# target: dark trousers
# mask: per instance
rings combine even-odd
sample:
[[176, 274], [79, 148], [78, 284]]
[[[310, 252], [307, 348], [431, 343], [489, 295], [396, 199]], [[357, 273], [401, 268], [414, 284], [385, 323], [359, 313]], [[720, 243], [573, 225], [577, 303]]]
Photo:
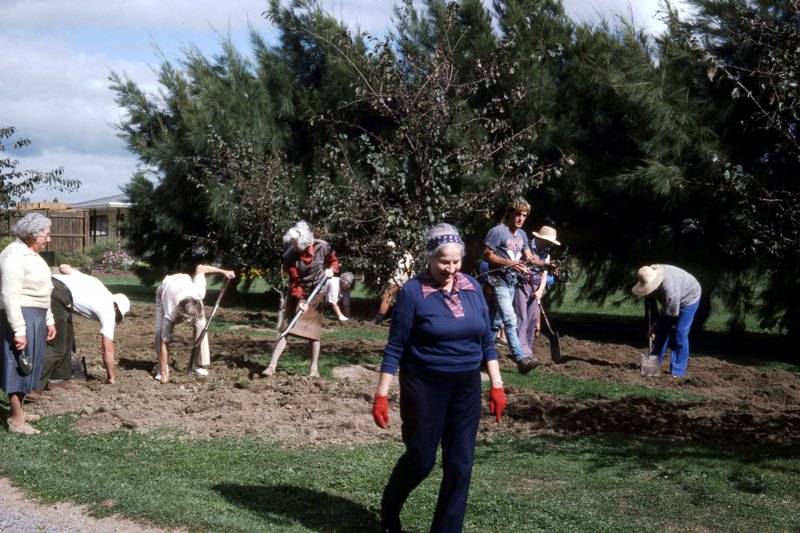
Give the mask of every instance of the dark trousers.
[[53, 288], [51, 295], [51, 307], [56, 329], [56, 334], [55, 338], [47, 342], [43, 366], [36, 390], [43, 393], [49, 380], [67, 380], [71, 378], [72, 373], [71, 356], [74, 344], [74, 333], [72, 321], [72, 311], [73, 301], [71, 293], [65, 284], [56, 278], [52, 278]]
[[57, 332], [56, 337], [47, 343], [42, 371], [40, 377], [36, 390], [43, 393], [49, 381], [54, 380], [69, 380], [72, 376], [72, 355], [74, 343], [74, 335], [71, 315], [68, 320], [56, 320], [55, 324]]
[[430, 531], [451, 533], [462, 531], [474, 458], [475, 446], [481, 411], [481, 386], [479, 370], [461, 373], [447, 373], [414, 369], [400, 372], [400, 408], [402, 423], [401, 431], [406, 450], [397, 462], [385, 489], [382, 500], [381, 523], [384, 531], [399, 532], [401, 509], [409, 495], [429, 474], [435, 465], [437, 449], [441, 441], [443, 475], [436, 508]]

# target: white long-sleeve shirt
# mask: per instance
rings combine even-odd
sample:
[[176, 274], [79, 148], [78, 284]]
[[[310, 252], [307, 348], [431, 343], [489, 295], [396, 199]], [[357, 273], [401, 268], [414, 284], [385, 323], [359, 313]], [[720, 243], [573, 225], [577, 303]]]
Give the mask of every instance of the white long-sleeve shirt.
[[47, 309], [46, 324], [54, 325], [54, 320], [50, 307], [50, 298], [52, 290], [52, 285], [50, 269], [44, 259], [18, 238], [5, 248], [0, 254], [0, 308], [4, 309], [15, 336], [26, 336], [26, 330], [25, 321], [21, 311], [21, 307], [31, 307]]

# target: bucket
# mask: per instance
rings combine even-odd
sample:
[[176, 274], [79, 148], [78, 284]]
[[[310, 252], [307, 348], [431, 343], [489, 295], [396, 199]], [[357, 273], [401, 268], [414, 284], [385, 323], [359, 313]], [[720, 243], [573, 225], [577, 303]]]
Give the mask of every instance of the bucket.
[[640, 357], [640, 367], [641, 375], [646, 376], [660, 376], [660, 368], [657, 355], [642, 354]]

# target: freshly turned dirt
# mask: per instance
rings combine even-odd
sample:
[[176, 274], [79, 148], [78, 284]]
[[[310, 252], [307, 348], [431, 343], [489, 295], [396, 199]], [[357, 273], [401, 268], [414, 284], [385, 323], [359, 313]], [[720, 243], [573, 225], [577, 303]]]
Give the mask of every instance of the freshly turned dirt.
[[[209, 438], [228, 435], [258, 435], [294, 446], [321, 446], [364, 443], [400, 437], [396, 387], [390, 396], [390, 430], [381, 430], [374, 425], [369, 411], [384, 341], [331, 341], [323, 334], [321, 359], [331, 353], [353, 355], [354, 364], [335, 368], [332, 377], [314, 378], [288, 373], [281, 364], [275, 377], [259, 378], [263, 365], [252, 360], [270, 353], [275, 313], [234, 311], [221, 306], [214, 321], [232, 321], [242, 325], [229, 332], [211, 334], [212, 364], [208, 378], [198, 378], [185, 372], [191, 332], [188, 326], [179, 326], [171, 351], [172, 373], [168, 385], [154, 381], [153, 306], [135, 302], [124, 322], [116, 329], [117, 385], [104, 385], [105, 372], [100, 359], [99, 324], [76, 317], [77, 358], [86, 358], [90, 380], [76, 383], [70, 388], [48, 391], [43, 402], [27, 406], [28, 411], [41, 414], [74, 413], [76, 428], [89, 434], [123, 430], [147, 432], [163, 427], [186, 438]], [[482, 420], [479, 439], [502, 433], [518, 436], [602, 433], [676, 439], [711, 438], [755, 443], [770, 442], [790, 443], [800, 441], [800, 375], [782, 370], [763, 371], [700, 353], [690, 359], [687, 379], [672, 378], [666, 362], [659, 377], [641, 377], [638, 366], [641, 349], [630, 345], [595, 342], [565, 336], [560, 339], [565, 360], [559, 365], [550, 361], [546, 337], [538, 340], [536, 356], [544, 363], [535, 372], [552, 372], [579, 379], [621, 383], [696, 394], [696, 401], [670, 401], [634, 395], [615, 400], [600, 398], [574, 400], [508, 386], [508, 406], [500, 424], [487, 414]], [[388, 332], [388, 328], [354, 321], [343, 323], [327, 319], [324, 328], [373, 328]], [[290, 349], [303, 351], [303, 342], [290, 337]]]

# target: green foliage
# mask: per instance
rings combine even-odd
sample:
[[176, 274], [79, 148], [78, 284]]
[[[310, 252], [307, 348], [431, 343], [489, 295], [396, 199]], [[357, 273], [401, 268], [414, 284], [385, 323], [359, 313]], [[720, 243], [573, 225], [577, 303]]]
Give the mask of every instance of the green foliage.
[[68, 264], [81, 270], [90, 268], [92, 264], [92, 259], [88, 253], [81, 251], [80, 252], [62, 253], [56, 253], [55, 262], [57, 265], [64, 264]]
[[[0, 127], [0, 210], [7, 210], [25, 199], [26, 195], [42, 188], [51, 189], [66, 192], [77, 190], [80, 186], [80, 181], [62, 178], [64, 170], [61, 166], [54, 170], [44, 172], [35, 170], [18, 170], [19, 161], [5, 155], [6, 149], [6, 142], [14, 137], [16, 130], [13, 126]], [[28, 138], [17, 138], [13, 143], [13, 149], [21, 150], [32, 144]]]
[[[224, 38], [220, 53], [211, 59], [188, 47], [179, 63], [161, 62], [158, 95], [145, 94], [134, 82], [112, 74], [112, 87], [126, 118], [119, 127], [129, 146], [154, 173], [135, 175], [125, 190], [135, 205], [128, 223], [129, 251], [148, 265], [141, 278], [151, 283], [173, 270], [215, 260], [260, 275], [277, 291], [286, 283], [280, 273], [281, 236], [292, 223], [303, 218], [336, 249], [345, 268], [362, 272], [370, 289], [387, 278], [406, 249], [420, 258], [422, 232], [433, 223], [446, 221], [459, 226], [475, 249], [501, 207], [512, 196], [524, 196], [533, 204], [528, 229], [547, 223], [559, 229], [565, 255], [583, 276], [581, 297], [598, 304], [629, 290], [637, 266], [657, 262], [676, 264], [695, 274], [704, 289], [697, 323], [702, 326], [714, 300], [732, 311], [730, 330], [745, 329], [756, 314], [761, 328], [800, 332], [799, 182], [800, 154], [798, 147], [798, 5], [790, 0], [692, 0], [695, 9], [685, 20], [667, 7], [667, 32], [654, 38], [624, 19], [592, 25], [570, 21], [559, 0], [496, 0], [490, 12], [480, 0], [403, 2], [395, 8], [394, 28], [384, 38], [350, 32], [315, 0], [269, 1], [266, 15], [278, 32], [275, 45], [252, 32], [252, 57], [244, 57]], [[386, 240], [397, 242], [396, 250], [387, 254]]]
[[[425, 14], [417, 13], [409, 2], [397, 9], [396, 30], [383, 40], [368, 36], [369, 52], [365, 54], [347, 39], [326, 42], [357, 75], [354, 100], [342, 102], [342, 109], [365, 104], [381, 120], [377, 123], [350, 122], [334, 108], [320, 118], [330, 124], [333, 142], [325, 147], [325, 174], [319, 178], [311, 197], [317, 215], [335, 234], [344, 238], [352, 267], [365, 272], [368, 284], [378, 278], [386, 279], [396, 267], [400, 253], [407, 250], [421, 257], [423, 231], [437, 222], [447, 221], [462, 228], [466, 236], [479, 236], [498, 205], [511, 197], [519, 196], [538, 186], [547, 174], [555, 171], [554, 167], [540, 164], [535, 153], [527, 149], [535, 131], [532, 123], [515, 127], [508, 116], [525, 89], [518, 86], [504, 93], [498, 88], [504, 73], [497, 50], [503, 47], [493, 39], [488, 17], [478, 1], [463, 4], [428, 1]], [[384, 253], [387, 239], [399, 244], [394, 254]]]
[[[670, 18], [671, 27], [683, 40], [684, 47], [697, 64], [694, 68], [705, 74], [704, 83], [723, 113], [715, 127], [724, 142], [719, 150], [708, 155], [712, 161], [710, 188], [716, 196], [726, 197], [732, 205], [724, 243], [730, 262], [738, 266], [738, 275], [732, 279], [728, 299], [738, 311], [736, 325], [749, 310], [756, 309], [763, 327], [779, 326], [795, 336], [800, 335], [800, 286], [786, 279], [796, 279], [800, 272], [800, 253], [796, 244], [800, 238], [800, 184], [796, 178], [800, 169], [800, 99], [798, 95], [800, 78], [800, 4], [787, 0], [711, 2], [706, 0], [690, 1], [695, 16], [681, 21], [674, 12]], [[750, 291], [735, 292], [750, 282]], [[742, 305], [746, 301], [754, 301], [756, 305]], [[752, 289], [757, 283], [762, 292]]]

